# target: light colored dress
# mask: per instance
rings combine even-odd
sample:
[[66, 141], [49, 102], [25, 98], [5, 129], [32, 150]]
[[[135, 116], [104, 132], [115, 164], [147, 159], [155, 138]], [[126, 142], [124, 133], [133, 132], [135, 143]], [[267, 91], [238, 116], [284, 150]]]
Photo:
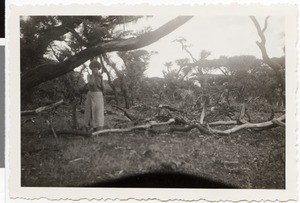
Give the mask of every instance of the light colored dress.
[[104, 106], [103, 91], [102, 82], [99, 76], [95, 74], [93, 74], [88, 76], [88, 87], [89, 91], [88, 91], [85, 103], [85, 107], [84, 122], [85, 126], [89, 128], [91, 127], [96, 128], [100, 128], [104, 126]]

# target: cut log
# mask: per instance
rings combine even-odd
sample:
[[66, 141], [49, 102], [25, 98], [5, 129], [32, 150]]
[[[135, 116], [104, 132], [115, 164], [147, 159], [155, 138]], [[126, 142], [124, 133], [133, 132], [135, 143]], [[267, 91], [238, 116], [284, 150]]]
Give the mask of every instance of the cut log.
[[34, 115], [39, 113], [43, 111], [52, 109], [58, 106], [64, 102], [65, 101], [61, 100], [57, 102], [50, 105], [45, 106], [37, 108], [38, 109], [31, 110], [27, 110], [21, 111], [21, 116], [30, 115]]

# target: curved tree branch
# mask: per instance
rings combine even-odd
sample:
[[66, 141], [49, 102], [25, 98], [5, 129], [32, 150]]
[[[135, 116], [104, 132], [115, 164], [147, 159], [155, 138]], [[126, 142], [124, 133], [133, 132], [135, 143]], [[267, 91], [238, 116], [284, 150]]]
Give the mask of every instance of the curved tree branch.
[[263, 27], [262, 32], [266, 32], [265, 31], [267, 28], [267, 24], [268, 26], [267, 22], [269, 18], [269, 17], [268, 15], [265, 19], [264, 28]]
[[283, 115], [278, 118], [271, 121], [268, 121], [260, 123], [247, 123], [240, 125], [238, 125], [230, 129], [224, 130], [225, 131], [214, 129], [209, 128], [209, 131], [212, 133], [222, 135], [229, 135], [233, 133], [235, 133], [243, 129], [253, 128], [257, 129], [261, 129], [274, 126], [275, 123], [275, 126], [285, 126], [285, 125], [282, 121], [286, 120], [285, 119], [285, 115]]
[[143, 125], [135, 126], [130, 128], [122, 129], [109, 129], [96, 131], [92, 133], [92, 135], [96, 135], [108, 133], [123, 132], [128, 132], [134, 130], [138, 130], [145, 129], [143, 130], [147, 129], [146, 130], [154, 126], [168, 125], [174, 123], [175, 121], [175, 119], [170, 119], [169, 121], [160, 123], [155, 122], [151, 122], [147, 124]]
[[82, 51], [70, 57], [66, 60], [62, 62], [54, 64], [44, 64], [29, 70], [22, 75], [21, 80], [21, 86], [22, 90], [27, 90], [40, 84], [44, 82], [55, 78], [65, 74], [82, 64], [93, 57], [98, 56], [107, 52], [118, 51], [125, 51], [132, 50], [144, 47], [153, 43], [172, 32], [192, 18], [192, 16], [180, 16], [170, 21], [154, 31], [146, 33], [140, 36], [122, 40], [118, 40], [110, 42], [98, 44]]

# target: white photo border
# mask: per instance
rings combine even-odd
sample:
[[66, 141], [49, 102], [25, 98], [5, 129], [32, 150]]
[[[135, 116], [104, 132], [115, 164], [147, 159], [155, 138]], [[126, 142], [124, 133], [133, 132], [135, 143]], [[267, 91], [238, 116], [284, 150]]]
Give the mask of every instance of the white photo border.
[[[88, 4], [82, 4], [60, 5], [10, 5], [7, 25], [6, 39], [8, 52], [6, 57], [7, 61], [6, 68], [8, 79], [7, 96], [9, 101], [7, 105], [7, 119], [8, 155], [9, 161], [7, 166], [9, 178], [8, 185], [9, 191], [8, 195], [12, 198], [37, 199], [44, 198], [52, 200], [60, 200], [65, 199], [76, 200], [85, 199], [110, 200], [114, 199], [125, 200], [149, 200], [172, 201], [176, 200], [193, 201], [207, 200], [208, 201], [224, 201], [228, 200], [235, 201], [253, 201], [268, 200], [273, 201], [277, 200], [281, 201], [296, 200], [297, 196], [296, 147], [296, 77], [297, 55], [296, 49], [297, 35], [297, 7], [292, 5], [284, 4], [265, 5], [259, 4], [239, 5], [241, 4], [220, 5], [188, 5], [174, 6], [170, 5], [158, 6], [152, 6], [148, 4], [133, 5], [119, 4], [114, 5]], [[185, 15], [214, 16], [247, 16], [251, 15], [258, 16], [284, 16], [286, 20], [285, 26], [286, 72], [286, 96], [287, 100], [286, 105], [286, 188], [281, 190], [265, 189], [164, 189], [156, 189], [126, 188], [122, 189], [102, 188], [75, 188], [41, 187], [21, 187], [21, 169], [20, 148], [21, 144], [20, 117], [20, 17], [25, 15], [118, 15]]]

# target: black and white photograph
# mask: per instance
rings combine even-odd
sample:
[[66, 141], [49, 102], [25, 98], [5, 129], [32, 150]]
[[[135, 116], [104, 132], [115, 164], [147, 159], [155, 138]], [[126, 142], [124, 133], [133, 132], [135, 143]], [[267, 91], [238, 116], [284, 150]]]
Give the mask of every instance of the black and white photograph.
[[287, 94], [287, 69], [294, 70], [286, 61], [291, 58], [291, 34], [287, 32], [287, 17], [270, 13], [251, 15], [201, 15], [181, 13], [151, 14], [111, 14], [71, 15], [39, 15], [35, 12], [31, 15], [18, 15], [19, 27], [19, 61], [10, 63], [19, 65], [19, 102], [18, 115], [12, 119], [19, 118], [19, 140], [20, 149], [16, 155], [19, 159], [18, 176], [11, 178], [19, 181], [21, 189], [40, 188], [125, 189], [205, 189], [237, 192], [242, 189], [287, 191], [292, 179], [287, 180], [290, 162], [286, 155], [290, 153], [287, 138], [288, 134], [286, 127], [293, 128], [293, 120], [285, 115], [289, 101]]

